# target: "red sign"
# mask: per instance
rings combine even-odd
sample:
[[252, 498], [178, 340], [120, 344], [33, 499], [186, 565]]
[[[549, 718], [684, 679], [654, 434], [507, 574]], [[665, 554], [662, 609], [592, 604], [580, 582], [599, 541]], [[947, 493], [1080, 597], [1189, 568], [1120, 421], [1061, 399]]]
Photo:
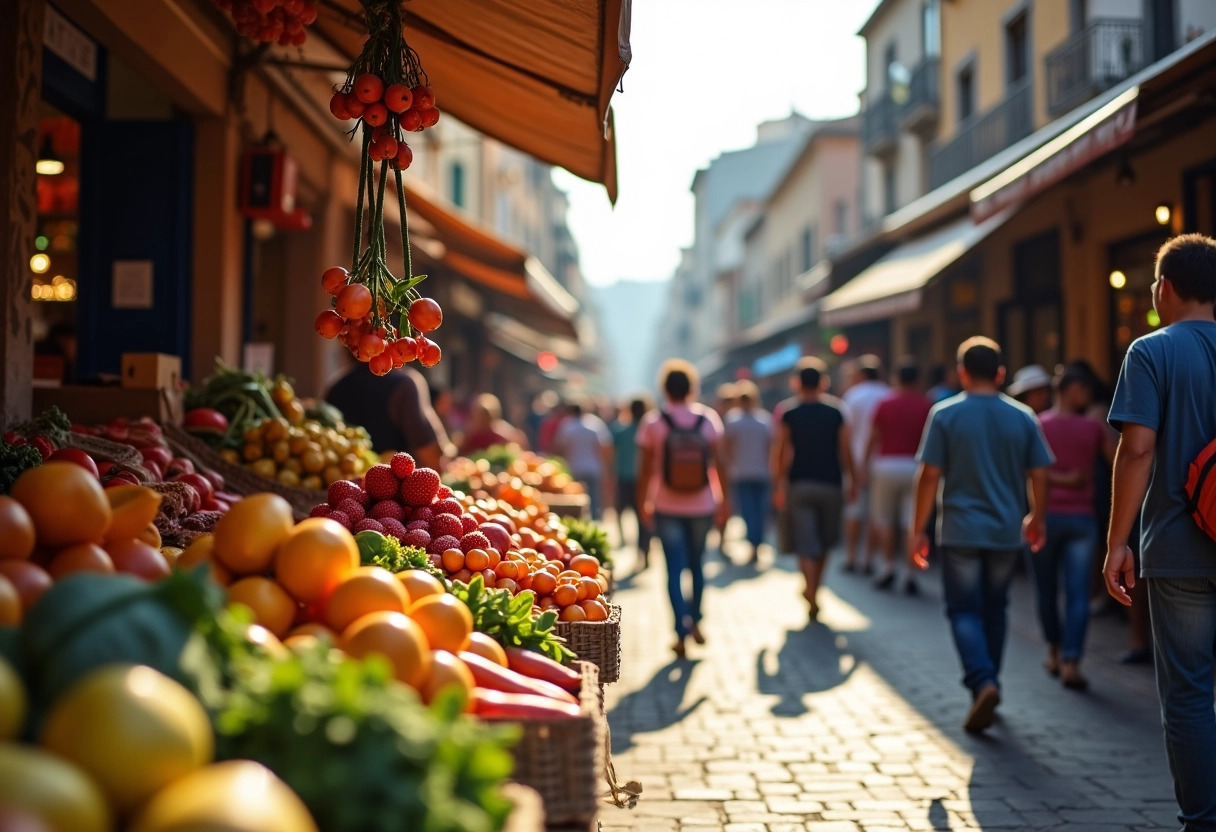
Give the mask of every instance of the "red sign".
[[1114, 112], [1104, 116], [1101, 110], [1009, 168], [1002, 174], [972, 192], [970, 214], [973, 221], [978, 224], [1011, 206], [1024, 202], [1130, 140], [1135, 132], [1137, 100], [1134, 94], [1120, 106], [1116, 98]]

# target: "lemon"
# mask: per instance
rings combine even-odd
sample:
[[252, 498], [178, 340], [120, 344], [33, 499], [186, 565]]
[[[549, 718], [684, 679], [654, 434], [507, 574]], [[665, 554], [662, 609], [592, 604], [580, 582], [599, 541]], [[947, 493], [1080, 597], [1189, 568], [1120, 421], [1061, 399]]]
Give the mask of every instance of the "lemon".
[[68, 762], [34, 747], [0, 743], [0, 806], [22, 810], [36, 817], [56, 832], [110, 832], [114, 826], [111, 814], [101, 790], [82, 770]]
[[76, 764], [95, 779], [116, 809], [124, 814], [136, 809], [160, 789], [211, 761], [215, 742], [208, 717], [200, 703], [185, 687], [147, 666], [111, 665], [95, 671], [73, 686], [55, 703], [44, 724], [42, 746]]
[[0, 741], [12, 740], [21, 732], [27, 712], [27, 699], [21, 680], [12, 666], [4, 658], [0, 656]]
[[155, 795], [130, 828], [129, 832], [317, 832], [317, 828], [301, 799], [268, 769], [255, 762], [239, 760], [216, 764], [198, 770], [178, 780]]

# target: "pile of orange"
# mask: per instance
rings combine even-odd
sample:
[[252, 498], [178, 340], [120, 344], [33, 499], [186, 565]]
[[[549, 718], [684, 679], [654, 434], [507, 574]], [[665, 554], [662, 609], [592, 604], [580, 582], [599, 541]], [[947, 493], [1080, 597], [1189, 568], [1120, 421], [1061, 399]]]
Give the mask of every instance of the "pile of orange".
[[0, 626], [14, 626], [55, 580], [80, 571], [133, 573], [152, 581], [170, 575], [171, 564], [159, 548], [162, 542], [154, 523], [163, 495], [142, 486], [128, 485], [103, 489], [95, 476], [81, 466], [68, 462], [55, 461], [30, 469], [17, 478], [8, 497], [0, 497]]
[[361, 566], [358, 548], [351, 533], [333, 520], [312, 517], [294, 525], [290, 505], [278, 495], [260, 494], [241, 499], [217, 524], [213, 534], [197, 539], [178, 561], [184, 568], [208, 563], [216, 580], [228, 588], [229, 601], [249, 607], [271, 644], [280, 639], [288, 647], [303, 647], [324, 639], [359, 659], [375, 653], [388, 661], [397, 679], [417, 690], [428, 703], [441, 690], [455, 684], [470, 695], [474, 686], [473, 676], [456, 654], [474, 644], [473, 616], [463, 602], [448, 594], [440, 580], [425, 572], [410, 570], [395, 574], [376, 566]]

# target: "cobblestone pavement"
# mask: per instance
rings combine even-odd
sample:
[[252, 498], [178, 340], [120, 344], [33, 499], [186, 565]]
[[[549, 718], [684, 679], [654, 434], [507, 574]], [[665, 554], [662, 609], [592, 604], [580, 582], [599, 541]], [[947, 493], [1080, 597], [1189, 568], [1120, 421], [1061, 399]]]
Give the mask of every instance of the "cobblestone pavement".
[[[985, 737], [971, 737], [960, 728], [967, 704], [933, 572], [922, 581], [922, 597], [877, 593], [865, 579], [830, 566], [820, 624], [808, 624], [793, 560], [762, 555], [760, 570], [707, 555], [706, 646], [690, 645], [687, 660], [673, 659], [663, 563], [656, 547], [649, 569], [622, 581], [616, 599], [624, 607], [622, 679], [605, 690], [618, 779], [639, 779], [645, 790], [633, 809], [604, 808], [600, 820], [604, 830], [763, 832], [884, 832], [888, 830], [1068, 829], [1079, 832], [1177, 828], [1172, 788], [1163, 751], [1151, 669], [1122, 667], [1115, 659], [1126, 638], [1121, 624], [1108, 619], [1096, 620], [1085, 670], [1093, 686], [1085, 695], [1065, 690], [1045, 674], [1025, 583], [1016, 589], [1000, 719]], [[618, 575], [629, 575], [634, 565], [631, 551], [623, 550]]]

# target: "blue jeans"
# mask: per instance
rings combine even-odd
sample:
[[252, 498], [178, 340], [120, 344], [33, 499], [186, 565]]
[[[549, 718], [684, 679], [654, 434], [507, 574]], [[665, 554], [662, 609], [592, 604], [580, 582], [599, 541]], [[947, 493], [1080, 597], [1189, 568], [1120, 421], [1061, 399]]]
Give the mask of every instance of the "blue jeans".
[[602, 517], [602, 507], [603, 501], [602, 488], [603, 484], [602, 477], [596, 476], [586, 476], [582, 477], [575, 477], [583, 486], [589, 498], [589, 508], [591, 519], [598, 522]]
[[975, 694], [988, 684], [997, 684], [1006, 634], [1008, 591], [1020, 550], [996, 550], [958, 547], [943, 545], [942, 550], [943, 578], [947, 617], [950, 621], [953, 639], [964, 670], [963, 684]]
[[[1046, 543], [1039, 552], [1030, 554], [1030, 563], [1036, 586], [1038, 614], [1043, 635], [1049, 645], [1061, 647], [1061, 658], [1066, 661], [1077, 661], [1081, 658], [1089, 617], [1090, 578], [1098, 531], [1096, 519], [1088, 515], [1048, 514], [1046, 521]], [[1059, 580], [1062, 569], [1064, 580], [1064, 621], [1061, 627], [1059, 603]]]
[[1159, 698], [1161, 702], [1167, 754], [1184, 832], [1211, 832], [1216, 829], [1216, 715], [1214, 711], [1213, 671], [1216, 660], [1216, 580], [1205, 578], [1148, 578], [1147, 582]]
[[[701, 606], [704, 588], [703, 561], [707, 535], [713, 526], [714, 515], [696, 516], [682, 516], [655, 514], [655, 531], [660, 540], [666, 561], [668, 594], [673, 613], [677, 635], [682, 638], [687, 635], [691, 626], [698, 624], [701, 619]], [[681, 579], [686, 568], [692, 575], [692, 600], [686, 600]]]
[[747, 540], [754, 549], [765, 540], [765, 529], [768, 510], [768, 499], [769, 485], [767, 481], [736, 481], [732, 488], [736, 510], [745, 522]]

